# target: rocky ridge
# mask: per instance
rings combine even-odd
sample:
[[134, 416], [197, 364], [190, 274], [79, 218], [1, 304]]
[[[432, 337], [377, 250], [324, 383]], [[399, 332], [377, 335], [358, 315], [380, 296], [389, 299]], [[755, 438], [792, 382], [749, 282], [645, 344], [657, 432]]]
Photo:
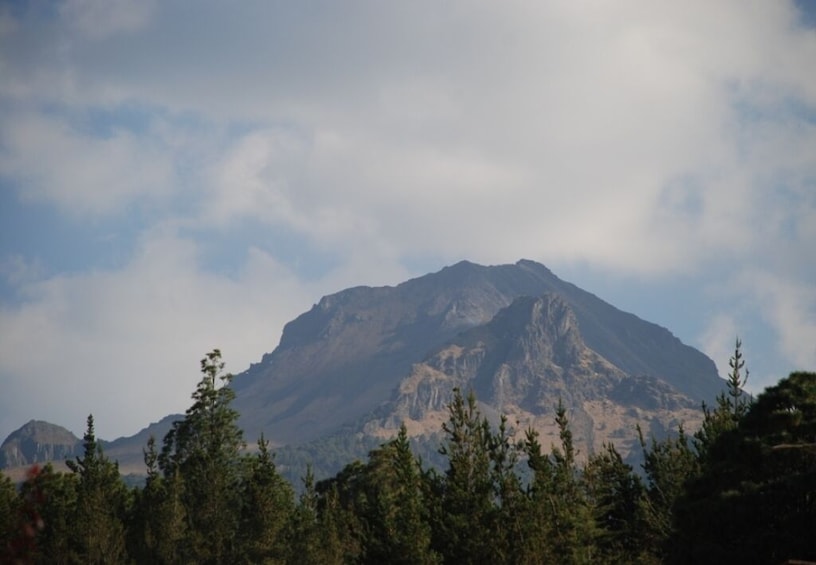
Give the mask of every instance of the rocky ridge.
[[455, 388], [476, 393], [482, 412], [496, 421], [501, 413], [508, 416], [509, 423], [519, 432], [529, 427], [535, 428], [545, 437], [555, 438], [558, 434], [553, 418], [559, 399], [567, 407], [576, 441], [584, 453], [596, 451], [605, 443], [614, 443], [625, 456], [637, 445], [637, 424], [646, 432], [661, 436], [681, 423], [694, 428], [700, 421], [699, 403], [669, 384], [653, 377], [631, 375], [621, 370], [585, 344], [575, 313], [561, 296], [551, 293], [538, 297], [521, 297], [499, 312], [489, 323], [461, 333], [417, 364], [400, 384], [394, 398], [363, 425], [365, 433], [385, 438], [393, 435], [404, 422], [411, 435], [434, 435], [447, 417], [446, 405]]

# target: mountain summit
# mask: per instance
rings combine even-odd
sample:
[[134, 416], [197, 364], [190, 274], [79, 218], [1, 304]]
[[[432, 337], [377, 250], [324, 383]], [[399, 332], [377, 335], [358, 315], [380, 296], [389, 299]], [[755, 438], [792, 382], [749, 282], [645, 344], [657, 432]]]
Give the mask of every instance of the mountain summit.
[[630, 440], [634, 435], [634, 423], [651, 422], [643, 427], [657, 432], [699, 412], [700, 402], [712, 399], [723, 387], [713, 362], [702, 353], [682, 343], [666, 329], [615, 308], [594, 295], [558, 278], [542, 264], [524, 260], [513, 265], [481, 266], [466, 261], [392, 287], [355, 287], [323, 298], [313, 308], [286, 325], [278, 348], [233, 380], [241, 422], [250, 440], [262, 432], [276, 444], [300, 443], [321, 437], [351, 423], [375, 435], [388, 434], [402, 419], [413, 425], [417, 433], [429, 430], [438, 421], [453, 386], [474, 390], [487, 411], [512, 412], [522, 421], [538, 424], [552, 420], [553, 408], [560, 398], [567, 404], [589, 445], [612, 437], [631, 424]]

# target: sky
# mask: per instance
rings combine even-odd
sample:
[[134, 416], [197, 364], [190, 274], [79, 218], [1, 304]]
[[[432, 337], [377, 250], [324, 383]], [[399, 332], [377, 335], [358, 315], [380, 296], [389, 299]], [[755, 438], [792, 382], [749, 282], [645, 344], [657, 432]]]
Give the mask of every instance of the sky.
[[218, 346], [231, 372], [240, 373], [276, 347], [284, 325], [326, 295], [351, 286], [395, 284], [465, 259], [483, 264], [505, 264], [527, 257], [618, 307], [663, 326], [712, 357], [725, 377], [736, 336], [741, 337], [754, 392], [798, 369], [816, 370], [816, 2], [773, 0], [666, 1], [640, 0], [533, 1], [417, 0], [406, 2], [312, 0], [308, 1], [0, 0], [0, 439], [32, 418], [49, 420], [82, 435], [87, 414], [95, 414], [97, 436], [113, 440], [190, 406], [202, 355]]

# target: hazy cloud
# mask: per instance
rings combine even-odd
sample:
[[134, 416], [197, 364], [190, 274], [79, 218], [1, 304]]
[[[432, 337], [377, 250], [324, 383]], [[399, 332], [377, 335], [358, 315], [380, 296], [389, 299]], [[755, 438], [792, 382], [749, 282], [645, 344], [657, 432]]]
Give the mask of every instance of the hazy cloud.
[[[5, 276], [24, 301], [2, 308], [1, 375], [15, 384], [14, 398], [38, 398], [56, 380], [53, 399], [95, 387], [107, 396], [124, 387], [140, 402], [171, 375], [189, 375], [166, 404], [152, 403], [156, 416], [188, 394], [199, 356], [217, 344], [236, 371], [275, 346], [281, 325], [324, 293], [353, 284], [388, 284], [462, 258], [498, 264], [526, 257], [552, 264], [587, 265], [599, 273], [653, 286], [682, 275], [694, 288], [713, 289], [697, 324], [683, 338], [694, 339], [722, 366], [745, 325], [760, 324], [774, 336], [764, 355], [767, 368], [816, 363], [812, 349], [816, 270], [816, 29], [804, 26], [793, 2], [486, 2], [346, 2], [225, 4], [74, 0], [47, 14], [36, 1], [0, 12], [0, 174], [12, 199], [43, 204], [78, 223], [126, 216], [145, 207], [156, 210], [119, 270], [56, 273], [17, 252], [2, 258]], [[230, 248], [230, 266], [219, 269], [205, 260], [216, 246]], [[154, 369], [150, 386], [135, 390], [148, 358]], [[72, 364], [73, 388], [55, 376]], [[25, 343], [37, 343], [37, 360], [21, 355]], [[326, 262], [318, 270], [303, 267], [307, 262]], [[85, 409], [70, 417], [81, 424]]]

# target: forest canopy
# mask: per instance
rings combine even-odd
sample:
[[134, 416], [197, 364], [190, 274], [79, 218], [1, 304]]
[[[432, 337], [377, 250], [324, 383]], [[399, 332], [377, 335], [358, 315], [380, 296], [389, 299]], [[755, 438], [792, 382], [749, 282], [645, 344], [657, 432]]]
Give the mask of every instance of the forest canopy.
[[441, 468], [427, 466], [412, 450], [404, 426], [396, 437], [372, 450], [366, 460], [351, 462], [332, 478], [317, 482], [308, 470], [298, 491], [281, 475], [266, 439], [257, 437], [257, 450], [248, 451], [232, 404], [234, 395], [218, 349], [207, 354], [201, 362], [202, 378], [192, 396], [193, 404], [160, 442], [152, 437], [143, 450], [147, 477], [144, 486], [126, 487], [115, 462], [108, 459], [95, 436], [93, 416], [89, 416], [81, 456], [68, 462], [70, 473], [58, 473], [50, 466], [32, 468], [21, 487], [4, 477], [0, 485], [0, 561], [27, 563], [379, 563], [429, 564], [434, 563], [661, 563], [782, 562], [789, 558], [816, 561], [816, 373], [797, 371], [752, 399], [742, 391], [747, 377], [738, 340], [727, 385], [713, 407], [703, 406], [704, 426], [691, 436], [681, 428], [664, 440], [641, 438], [643, 465], [637, 469], [623, 460], [613, 445], [578, 459], [565, 406], [553, 407], [560, 440], [547, 450], [534, 429], [513, 431], [505, 418], [495, 427], [479, 412], [474, 394], [455, 389], [442, 430]]

